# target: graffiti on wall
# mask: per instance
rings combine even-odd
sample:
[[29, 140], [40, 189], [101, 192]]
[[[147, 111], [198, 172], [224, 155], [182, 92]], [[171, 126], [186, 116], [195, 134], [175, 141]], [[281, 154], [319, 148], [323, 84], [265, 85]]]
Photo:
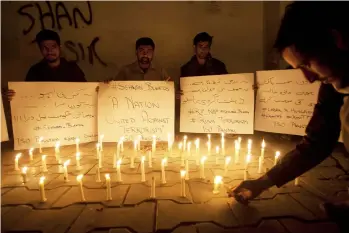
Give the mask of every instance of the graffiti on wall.
[[[26, 27], [22, 29], [23, 36], [28, 37], [31, 32], [35, 30], [50, 29], [58, 31], [62, 31], [66, 28], [73, 28], [77, 30], [87, 27], [93, 24], [93, 11], [90, 1], [85, 2], [85, 7], [82, 7], [82, 5], [71, 7], [66, 6], [65, 2], [51, 2], [47, 1], [45, 2], [28, 3], [21, 6], [17, 11], [20, 17], [23, 17], [28, 23]], [[70, 52], [75, 58], [76, 63], [84, 61], [92, 65], [96, 64], [96, 62], [106, 67], [107, 65], [98, 54], [96, 46], [100, 40], [100, 36], [95, 36], [90, 43], [86, 44], [75, 40], [63, 38], [63, 45], [66, 51]], [[35, 39], [30, 42], [35, 44]]]

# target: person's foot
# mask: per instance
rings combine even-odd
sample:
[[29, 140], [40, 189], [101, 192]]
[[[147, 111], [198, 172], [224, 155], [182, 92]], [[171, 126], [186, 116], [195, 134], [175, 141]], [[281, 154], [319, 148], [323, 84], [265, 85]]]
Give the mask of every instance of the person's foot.
[[333, 203], [328, 202], [320, 205], [320, 208], [326, 213], [330, 220], [336, 222], [342, 232], [349, 232], [349, 200]]

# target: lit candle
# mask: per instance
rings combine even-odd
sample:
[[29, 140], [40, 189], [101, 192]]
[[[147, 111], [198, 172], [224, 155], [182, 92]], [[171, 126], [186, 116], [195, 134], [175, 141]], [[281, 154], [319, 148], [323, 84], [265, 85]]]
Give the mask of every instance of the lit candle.
[[42, 171], [44, 172], [48, 172], [47, 166], [46, 163], [46, 155], [42, 155]]
[[98, 167], [101, 168], [102, 168], [103, 161], [102, 160], [102, 153], [100, 149], [98, 152]]
[[241, 144], [242, 138], [240, 137], [238, 137], [238, 143]]
[[144, 164], [145, 160], [145, 156], [142, 156], [141, 159], [141, 182], [145, 182], [146, 181], [145, 178], [145, 165]]
[[148, 153], [148, 167], [151, 168], [152, 168], [152, 153], [150, 150]]
[[240, 145], [239, 141], [235, 140], [235, 164], [239, 163], [239, 157], [240, 149]]
[[134, 151], [130, 158], [130, 168], [134, 169], [135, 167], [134, 161], [137, 156], [138, 152], [137, 154], [137, 147], [138, 149], [137, 144], [137, 140], [135, 140], [134, 143]]
[[59, 162], [60, 162], [60, 141], [57, 141], [55, 145], [55, 153], [56, 161]]
[[211, 143], [211, 135], [209, 134], [207, 135], [208, 139], [208, 142]]
[[100, 149], [100, 145], [98, 142], [96, 145], [96, 155], [97, 161], [99, 158]]
[[183, 151], [187, 150], [186, 149], [187, 143], [187, 137], [186, 134], [183, 138]]
[[205, 179], [204, 168], [205, 170], [204, 165], [206, 158], [206, 156], [204, 156], [201, 158], [200, 165], [201, 163], [200, 170], [200, 177], [201, 179]]
[[109, 174], [105, 174], [106, 182], [106, 187], [107, 197], [107, 201], [108, 201], [112, 200], [111, 187], [110, 176]]
[[118, 142], [117, 146], [116, 153], [113, 154], [113, 168], [116, 168], [116, 164], [118, 159], [119, 159], [120, 155], [120, 142]]
[[209, 142], [207, 142], [207, 145], [208, 155], [212, 154], [211, 153], [211, 143]]
[[80, 192], [81, 196], [81, 200], [82, 202], [86, 201], [85, 198], [83, 189], [83, 185], [82, 181], [83, 175], [81, 174], [79, 175], [78, 175], [76, 179], [77, 179], [77, 181], [79, 184]]
[[196, 150], [195, 153], [196, 151], [196, 156], [200, 155], [199, 154], [200, 146], [200, 140], [198, 137], [195, 141]]
[[161, 183], [164, 184], [166, 183], [165, 170], [165, 164], [167, 159], [165, 158], [163, 158], [161, 162]]
[[222, 182], [222, 176], [215, 176], [214, 179], [214, 185], [213, 194], [218, 194], [220, 191], [220, 186]]
[[151, 137], [153, 138], [152, 145], [152, 152], [155, 153], [156, 149], [156, 136], [154, 135]]
[[38, 142], [39, 144], [39, 152], [42, 153], [42, 145], [43, 137], [40, 137]]
[[27, 167], [23, 167], [22, 170], [22, 182], [25, 183], [27, 182], [27, 170], [28, 168]]
[[68, 175], [68, 165], [70, 164], [70, 160], [68, 160], [64, 162], [63, 166], [64, 174], [64, 178], [65, 182], [69, 182]]
[[266, 144], [265, 143], [264, 138], [261, 145], [261, 155], [259, 155], [263, 157], [264, 160], [264, 152]]
[[225, 153], [225, 140], [224, 135], [226, 134], [222, 133], [221, 134], [221, 142], [222, 154], [224, 157]]
[[79, 152], [79, 145], [80, 139], [78, 138], [77, 137], [75, 141], [76, 143], [76, 152]]
[[185, 170], [181, 170], [180, 172], [181, 180], [181, 197], [185, 197], [186, 196], [185, 187], [185, 176], [186, 172]]
[[248, 146], [248, 152], [246, 153], [251, 154], [252, 144], [252, 140], [250, 139], [248, 139], [248, 143], [247, 148]]
[[120, 139], [120, 148], [121, 152], [124, 152], [124, 148], [123, 144], [124, 140], [124, 136], [123, 135]]
[[187, 145], [187, 156], [190, 156], [191, 154], [191, 142], [188, 142]]
[[188, 158], [185, 163], [185, 169], [186, 171], [185, 176], [185, 180], [189, 180], [189, 165]]
[[47, 200], [45, 193], [44, 183], [45, 179], [45, 177], [43, 176], [41, 177], [40, 178], [39, 183], [41, 198], [41, 202], [46, 202]]
[[30, 148], [29, 151], [29, 153], [30, 161], [34, 160], [33, 159], [33, 154], [34, 148]]
[[101, 182], [101, 178], [100, 169], [97, 165], [97, 169], [96, 176], [97, 174], [96, 182]]
[[245, 170], [249, 169], [248, 168], [248, 166], [251, 160], [251, 154], [247, 154], [246, 157]]
[[103, 151], [103, 143], [104, 135], [102, 135], [104, 134], [100, 135], [100, 143], [99, 141], [100, 145], [100, 150]]
[[14, 170], [19, 171], [20, 170], [18, 164], [19, 166], [19, 159], [22, 155], [22, 153], [18, 153], [17, 155], [16, 153], [15, 159], [15, 163]]
[[76, 155], [76, 170], [81, 170], [82, 168], [80, 164], [80, 161], [81, 157], [80, 152], [77, 152]]
[[156, 178], [152, 177], [151, 187], [151, 191], [150, 198], [154, 199], [155, 197], [155, 190], [156, 184], [155, 183], [155, 179]]
[[121, 173], [121, 160], [120, 158], [117, 162], [117, 168], [116, 166], [117, 172], [117, 182], [122, 182]]
[[229, 164], [231, 160], [231, 156], [227, 156], [225, 159], [225, 165], [224, 172], [224, 176], [226, 176], [228, 171]]
[[263, 164], [264, 156], [260, 155], [262, 156], [259, 156], [259, 160], [258, 173], [261, 174], [263, 170]]
[[140, 135], [138, 135], [138, 145], [137, 143], [138, 147], [137, 149], [139, 150], [137, 151], [140, 151], [140, 147], [142, 136]]
[[300, 185], [299, 182], [299, 177], [298, 177], [296, 178], [295, 179], [295, 186], [299, 186]]
[[274, 165], [276, 165], [279, 157], [280, 156], [280, 152], [278, 151], [276, 151], [274, 161]]
[[219, 146], [216, 146], [216, 157], [215, 161], [216, 159], [215, 163], [217, 166], [218, 162], [219, 154], [220, 149]]

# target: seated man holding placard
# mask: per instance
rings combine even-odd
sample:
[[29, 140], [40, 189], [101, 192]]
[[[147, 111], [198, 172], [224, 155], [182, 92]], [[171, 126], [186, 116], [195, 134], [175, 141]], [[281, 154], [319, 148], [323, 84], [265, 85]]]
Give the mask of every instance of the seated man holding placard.
[[[170, 78], [165, 69], [154, 66], [153, 61], [154, 52], [155, 48], [155, 44], [151, 38], [145, 37], [137, 39], [135, 48], [136, 52], [137, 61], [134, 62], [121, 68], [120, 72], [117, 75], [114, 81], [169, 81]], [[113, 81], [111, 80], [107, 80], [106, 82]]]
[[[253, 199], [259, 195], [265, 190], [275, 185], [279, 187], [296, 178], [317, 165], [330, 156], [337, 143], [340, 132], [342, 130], [344, 146], [349, 153], [349, 34], [347, 5], [343, 5], [339, 2], [294, 2], [287, 6], [278, 34], [275, 45], [285, 59], [292, 67], [301, 69], [309, 82], [319, 81], [323, 82], [319, 90], [318, 101], [314, 109], [313, 115], [306, 129], [306, 135], [296, 148], [279, 159], [276, 165], [263, 176], [256, 180], [248, 180], [243, 182], [237, 187], [229, 191], [229, 195], [234, 197], [237, 201], [247, 204], [249, 200]], [[341, 203], [325, 203], [322, 207], [333, 220], [337, 222], [343, 232], [349, 232], [349, 200]]]
[[206, 32], [201, 32], [194, 37], [193, 41], [194, 51], [194, 55], [191, 60], [181, 67], [181, 73], [180, 77], [201, 76], [212, 75], [216, 75], [229, 74], [224, 63], [217, 59], [212, 57], [210, 52], [212, 43], [213, 36], [211, 36]]
[[[45, 29], [39, 32], [36, 36], [36, 41], [42, 55], [43, 59], [38, 63], [37, 63], [30, 68], [27, 74], [25, 81], [30, 82], [86, 82], [85, 76], [83, 72], [76, 63], [77, 62], [68, 61], [64, 58], [61, 57], [61, 43], [59, 35], [54, 31]], [[10, 100], [14, 97], [15, 93], [13, 90], [4, 91], [7, 96], [8, 100]]]

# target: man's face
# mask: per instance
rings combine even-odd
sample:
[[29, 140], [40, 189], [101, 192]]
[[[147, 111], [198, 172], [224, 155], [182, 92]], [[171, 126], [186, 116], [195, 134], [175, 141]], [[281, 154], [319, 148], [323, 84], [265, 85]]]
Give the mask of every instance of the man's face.
[[284, 60], [288, 63], [294, 68], [300, 68], [303, 72], [306, 78], [311, 82], [317, 81], [321, 81], [325, 83], [329, 83], [333, 84], [336, 89], [340, 89], [348, 85], [348, 80], [344, 79], [348, 77], [348, 62], [347, 58], [344, 54], [337, 51], [329, 52], [324, 52], [321, 57], [307, 58], [297, 51], [294, 46], [288, 46], [282, 53]]
[[150, 45], [140, 45], [136, 51], [137, 58], [139, 63], [140, 67], [145, 69], [149, 68], [150, 65], [153, 58], [154, 50], [152, 46]]
[[55, 40], [46, 40], [41, 42], [40, 47], [41, 52], [45, 60], [50, 63], [56, 62], [60, 57], [60, 47]]
[[208, 41], [201, 41], [194, 47], [195, 53], [195, 55], [200, 59], [206, 59], [210, 51], [210, 45]]

